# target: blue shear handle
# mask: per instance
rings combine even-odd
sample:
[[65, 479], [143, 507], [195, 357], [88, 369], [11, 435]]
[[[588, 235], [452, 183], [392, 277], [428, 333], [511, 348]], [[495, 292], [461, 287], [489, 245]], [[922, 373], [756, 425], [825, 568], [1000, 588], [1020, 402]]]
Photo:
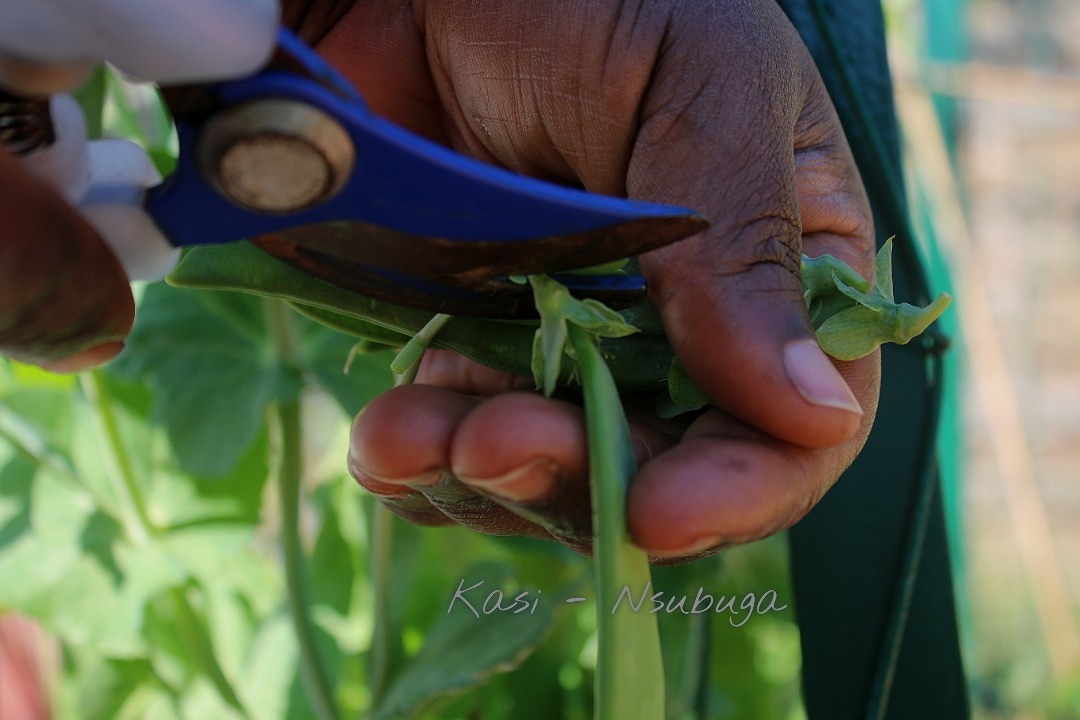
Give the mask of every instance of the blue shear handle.
[[404, 233], [464, 242], [512, 243], [595, 231], [634, 219], [669, 217], [697, 217], [693, 210], [592, 194], [521, 176], [478, 162], [424, 139], [369, 113], [359, 95], [328, 65], [297, 38], [283, 28], [280, 35], [281, 48], [292, 55], [316, 81], [302, 75], [270, 69], [243, 80], [224, 83], [212, 88], [223, 112], [249, 102], [266, 99], [289, 99], [315, 107], [339, 123], [354, 144], [355, 160], [351, 175], [335, 195], [315, 206], [286, 214], [267, 214], [241, 207], [219, 194], [203, 176], [197, 163], [200, 128], [178, 121], [180, 155], [175, 175], [148, 193], [145, 207], [172, 242], [177, 246], [229, 242], [295, 227], [352, 220]]

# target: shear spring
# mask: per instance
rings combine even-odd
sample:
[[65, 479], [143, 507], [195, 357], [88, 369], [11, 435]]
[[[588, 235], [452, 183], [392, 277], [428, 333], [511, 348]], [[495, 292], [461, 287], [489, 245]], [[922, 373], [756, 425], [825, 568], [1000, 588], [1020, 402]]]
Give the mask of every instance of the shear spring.
[[28, 99], [0, 91], [0, 147], [17, 155], [24, 155], [51, 144], [55, 139], [55, 135], [47, 98], [41, 99]]

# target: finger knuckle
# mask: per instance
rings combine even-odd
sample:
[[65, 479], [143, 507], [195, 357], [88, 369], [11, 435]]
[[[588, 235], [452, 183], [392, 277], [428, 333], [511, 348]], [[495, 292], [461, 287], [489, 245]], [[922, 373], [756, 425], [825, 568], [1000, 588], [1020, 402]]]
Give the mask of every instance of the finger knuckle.
[[801, 252], [801, 223], [795, 218], [783, 213], [770, 213], [757, 218], [744, 226], [734, 239], [733, 244], [743, 261], [744, 266], [747, 270], [756, 269], [777, 270], [799, 279]]

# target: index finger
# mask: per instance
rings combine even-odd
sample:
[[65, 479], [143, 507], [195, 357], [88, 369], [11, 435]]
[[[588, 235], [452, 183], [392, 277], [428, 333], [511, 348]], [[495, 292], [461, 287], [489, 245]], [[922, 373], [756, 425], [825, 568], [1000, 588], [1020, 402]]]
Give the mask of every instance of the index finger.
[[[115, 257], [87, 223], [49, 187], [29, 175], [12, 155], [0, 150], [0, 193], [5, 199], [0, 205], [0, 338], [0, 352], [27, 363], [48, 363], [106, 345], [83, 359], [90, 362], [105, 361], [119, 350], [118, 342], [128, 333], [134, 318], [134, 304], [126, 276]], [[58, 369], [79, 369], [74, 366], [59, 365]]]

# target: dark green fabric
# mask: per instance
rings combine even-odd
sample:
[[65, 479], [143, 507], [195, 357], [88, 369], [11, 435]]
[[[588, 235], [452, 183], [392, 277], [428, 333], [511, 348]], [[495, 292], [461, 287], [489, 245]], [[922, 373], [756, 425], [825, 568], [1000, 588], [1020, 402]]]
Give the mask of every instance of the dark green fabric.
[[[941, 396], [941, 338], [930, 337], [926, 342], [884, 350], [882, 399], [873, 434], [857, 461], [819, 505], [790, 534], [797, 614], [802, 636], [804, 697], [809, 720], [884, 718], [891, 720], [950, 720], [970, 717], [967, 688], [961, 660], [946, 534], [934, 454], [934, 439]], [[875, 0], [779, 0], [814, 55], [844, 126], [873, 206], [878, 241], [896, 235], [895, 282], [897, 299], [926, 303], [929, 294], [912, 238], [903, 187], [899, 140], [885, 51], [882, 10]]]

